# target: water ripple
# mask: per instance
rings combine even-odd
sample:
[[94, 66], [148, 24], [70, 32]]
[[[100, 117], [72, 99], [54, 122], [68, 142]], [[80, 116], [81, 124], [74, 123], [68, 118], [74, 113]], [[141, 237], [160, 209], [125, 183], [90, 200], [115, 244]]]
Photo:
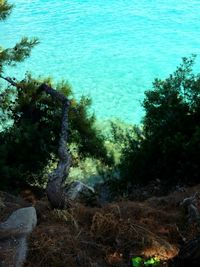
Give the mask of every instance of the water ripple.
[[41, 42], [33, 52], [31, 57], [17, 69], [7, 71], [21, 78], [27, 69], [37, 75], [51, 75], [56, 79], [68, 79], [74, 88], [75, 94], [79, 97], [83, 94], [90, 95], [93, 100], [93, 106], [98, 118], [105, 119], [112, 117], [118, 117], [129, 122], [138, 122], [143, 113], [140, 103], [144, 96], [144, 91], [151, 87], [151, 83], [155, 77], [164, 77], [174, 70], [182, 56], [188, 56], [192, 53], [200, 54], [200, 0], [180, 1], [170, 0], [166, 1], [160, 0], [108, 0], [17, 0], [13, 1], [16, 7], [9, 20], [5, 23], [1, 23], [0, 43], [6, 46], [11, 46], [22, 36], [38, 36]]

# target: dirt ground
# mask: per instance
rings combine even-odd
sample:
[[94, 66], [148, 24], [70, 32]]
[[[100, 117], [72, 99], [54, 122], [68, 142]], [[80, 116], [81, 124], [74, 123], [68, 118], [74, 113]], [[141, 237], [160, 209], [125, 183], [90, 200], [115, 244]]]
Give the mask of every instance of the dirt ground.
[[187, 197], [193, 196], [196, 193], [200, 192], [200, 186], [186, 188], [184, 192], [176, 192], [164, 197], [154, 197], [142, 202], [136, 202], [125, 200], [108, 204], [100, 208], [91, 207], [87, 207], [75, 202], [69, 210], [52, 210], [45, 199], [34, 201], [38, 217], [38, 224], [31, 236], [29, 242], [29, 252], [26, 267], [105, 267], [109, 266], [122, 267], [126, 267], [131, 266], [130, 262], [132, 257], [140, 256], [146, 258], [157, 257], [160, 261], [160, 266], [169, 266], [177, 255], [179, 251], [179, 247], [185, 242], [196, 236], [199, 230], [196, 222], [188, 222], [187, 213], [180, 205], [181, 201]]
[[[184, 192], [174, 192], [167, 196], [161, 197], [152, 197], [143, 202], [124, 200], [107, 204], [101, 207], [91, 207], [85, 206], [79, 203], [72, 203], [71, 209], [65, 210], [52, 210], [49, 205], [48, 201], [44, 198], [39, 200], [30, 193], [30, 197], [22, 193], [24, 199], [15, 197], [5, 192], [0, 192], [0, 221], [5, 220], [13, 210], [25, 206], [34, 205], [36, 209], [38, 218], [38, 222], [37, 226], [29, 238], [29, 251], [27, 261], [24, 267], [126, 267], [131, 266], [131, 258], [138, 256], [146, 259], [154, 257], [160, 260], [160, 266], [172, 266], [181, 245], [193, 238], [199, 233], [199, 224], [188, 220], [187, 211], [179, 204], [186, 198], [200, 193], [200, 185], [189, 188], [185, 188]], [[200, 212], [200, 203], [199, 196], [197, 205]]]

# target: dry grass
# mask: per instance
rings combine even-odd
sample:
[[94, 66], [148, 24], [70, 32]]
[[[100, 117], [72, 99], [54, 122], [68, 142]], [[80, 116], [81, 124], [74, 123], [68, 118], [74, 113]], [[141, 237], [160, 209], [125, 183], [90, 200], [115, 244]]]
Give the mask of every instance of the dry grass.
[[38, 225], [32, 234], [29, 241], [29, 253], [26, 267], [84, 267], [126, 267], [130, 266], [129, 262], [131, 257], [136, 256], [150, 257], [155, 256], [161, 260], [166, 261], [176, 256], [179, 249], [179, 244], [183, 237], [187, 240], [195, 236], [199, 229], [196, 224], [188, 224], [186, 215], [179, 205], [184, 198], [192, 195], [196, 192], [200, 192], [200, 186], [189, 188], [184, 193], [174, 193], [168, 196], [159, 198], [152, 198], [142, 202], [123, 201], [109, 204], [101, 208], [96, 208], [86, 207], [80, 204], [76, 204], [67, 210], [51, 210], [47, 200], [37, 201], [35, 204], [38, 216]]
[[[48, 209], [46, 201], [35, 206], [39, 211], [40, 217], [39, 224], [33, 233], [30, 240], [29, 266], [36, 267], [43, 267], [47, 266], [52, 267], [86, 267], [129, 266], [129, 261], [132, 256], [140, 255], [146, 257], [156, 256], [162, 260], [167, 260], [172, 258], [177, 255], [179, 249], [177, 245], [181, 238], [178, 226], [182, 212], [178, 205], [174, 205], [174, 201], [171, 202], [166, 199], [165, 205], [161, 205], [162, 200], [155, 198], [142, 203], [137, 202], [125, 201], [109, 204], [102, 208], [94, 208], [86, 207], [80, 204], [74, 205], [71, 209], [62, 211]], [[40, 206], [46, 207], [47, 208], [40, 208]]]

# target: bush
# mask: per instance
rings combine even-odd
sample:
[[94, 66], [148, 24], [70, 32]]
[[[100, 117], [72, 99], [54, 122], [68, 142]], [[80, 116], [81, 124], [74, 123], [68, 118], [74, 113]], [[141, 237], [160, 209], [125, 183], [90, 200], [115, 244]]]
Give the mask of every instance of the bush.
[[[7, 90], [5, 98], [12, 93], [12, 100], [7, 101], [7, 105], [2, 108], [2, 113], [7, 114], [7, 121], [12, 121], [12, 127], [6, 127], [6, 120], [4, 123], [4, 130], [0, 134], [0, 168], [1, 186], [20, 187], [29, 182], [42, 184], [45, 170], [46, 172], [46, 167], [50, 161], [56, 161], [56, 156], [58, 147], [59, 137], [61, 126], [61, 118], [62, 106], [60, 102], [43, 93], [38, 93], [38, 84], [45, 82], [54, 87], [51, 81], [49, 80], [38, 81], [33, 79], [28, 74], [21, 84], [21, 88], [15, 89], [13, 98], [13, 88]], [[68, 144], [75, 144], [80, 158], [90, 156], [104, 161], [108, 160], [107, 153], [102, 135], [95, 127], [95, 119], [94, 115], [88, 115], [88, 108], [90, 105], [90, 100], [83, 97], [79, 102], [74, 99], [71, 88], [67, 82], [62, 82], [54, 86], [57, 89], [71, 99], [71, 105], [69, 109], [69, 133]]]
[[200, 172], [199, 162], [200, 156], [200, 127], [199, 123], [200, 119], [200, 74], [193, 74], [194, 55], [190, 59], [184, 58], [182, 64], [167, 79], [163, 80], [156, 79], [153, 84], [153, 90], [146, 91], [143, 106], [145, 110], [145, 115], [143, 121], [143, 132], [130, 140], [124, 149], [122, 154], [120, 168], [122, 178], [119, 182], [125, 185], [137, 183], [146, 183], [157, 178], [163, 181], [163, 183], [170, 185], [178, 183], [186, 183], [190, 184], [199, 182]]
[[[14, 189], [30, 183], [43, 183], [43, 177], [49, 163], [55, 163], [57, 153], [59, 136], [61, 127], [61, 117], [62, 107], [60, 103], [44, 93], [38, 92], [39, 85], [44, 82], [55, 88], [71, 99], [71, 105], [69, 109], [69, 128], [68, 145], [75, 144], [80, 158], [89, 156], [100, 159], [104, 162], [108, 163], [111, 158], [107, 156], [107, 151], [104, 145], [104, 140], [102, 136], [95, 126], [95, 119], [94, 115], [89, 115], [88, 110], [91, 103], [89, 99], [82, 97], [80, 101], [76, 101], [72, 93], [71, 87], [65, 81], [55, 85], [50, 79], [36, 80], [27, 74], [24, 80], [20, 82], [15, 81], [17, 88], [10, 85], [4, 89], [0, 84], [0, 99], [1, 103], [0, 110], [0, 189], [7, 187]], [[22, 38], [13, 48], [6, 48], [0, 47], [0, 78], [4, 78], [3, 73], [6, 66], [13, 66], [29, 57], [32, 49], [38, 42], [37, 38], [30, 39], [26, 38]], [[12, 11], [13, 6], [9, 4], [7, 0], [4, 0], [0, 2], [0, 21], [6, 19]]]

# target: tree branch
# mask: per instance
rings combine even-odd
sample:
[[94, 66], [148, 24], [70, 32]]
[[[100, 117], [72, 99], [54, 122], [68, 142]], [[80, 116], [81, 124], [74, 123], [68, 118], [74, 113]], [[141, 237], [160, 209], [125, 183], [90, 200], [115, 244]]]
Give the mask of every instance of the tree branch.
[[[59, 160], [56, 169], [51, 172], [48, 176], [48, 181], [46, 189], [47, 195], [50, 202], [53, 208], [64, 208], [66, 204], [66, 200], [64, 188], [64, 184], [67, 177], [68, 176], [71, 163], [71, 157], [69, 152], [67, 148], [68, 128], [68, 109], [70, 105], [70, 101], [61, 93], [52, 88], [44, 83], [39, 86], [38, 90], [42, 92], [43, 90], [47, 94], [52, 96], [52, 98], [59, 100], [63, 105], [62, 111], [61, 130], [59, 143], [58, 148], [58, 156]], [[9, 83], [13, 86], [17, 88], [22, 88], [22, 85], [15, 82], [12, 78], [8, 77], [3, 77], [1, 74], [0, 77]]]

